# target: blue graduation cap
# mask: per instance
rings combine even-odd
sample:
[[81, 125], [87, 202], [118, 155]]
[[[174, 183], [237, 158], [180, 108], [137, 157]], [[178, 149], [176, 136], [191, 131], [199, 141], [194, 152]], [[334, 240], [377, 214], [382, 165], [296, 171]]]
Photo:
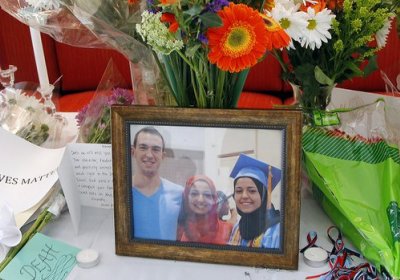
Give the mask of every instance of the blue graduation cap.
[[[241, 177], [250, 177], [259, 180], [267, 188], [267, 181], [269, 169], [269, 165], [261, 161], [243, 154], [240, 154], [238, 159], [230, 175], [234, 179]], [[281, 174], [282, 174], [281, 170], [275, 167], [272, 167], [272, 176], [273, 174], [272, 183], [272, 189], [274, 189], [281, 179]]]

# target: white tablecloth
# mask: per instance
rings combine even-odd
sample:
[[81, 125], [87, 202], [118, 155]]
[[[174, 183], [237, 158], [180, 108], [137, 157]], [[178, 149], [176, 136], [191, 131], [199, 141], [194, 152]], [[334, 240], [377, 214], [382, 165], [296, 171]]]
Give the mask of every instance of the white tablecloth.
[[[80, 228], [77, 236], [74, 232], [68, 212], [64, 213], [61, 217], [48, 226], [44, 233], [49, 236], [80, 248], [92, 248], [98, 251], [102, 258], [97, 266], [85, 269], [76, 266], [67, 279], [136, 279], [191, 280], [218, 279], [241, 280], [274, 279], [278, 280], [303, 279], [307, 276], [318, 274], [329, 270], [329, 265], [319, 268], [311, 268], [304, 263], [302, 254], [299, 254], [299, 267], [297, 271], [255, 268], [240, 266], [220, 265], [203, 263], [181, 262], [176, 261], [116, 256], [115, 251], [114, 222], [113, 210], [91, 208], [84, 208]], [[329, 250], [333, 248], [325, 232], [332, 223], [315, 201], [308, 189], [303, 188], [302, 193], [300, 229], [300, 248], [307, 244], [306, 237], [307, 233], [312, 230], [317, 231], [318, 235], [317, 245]]]

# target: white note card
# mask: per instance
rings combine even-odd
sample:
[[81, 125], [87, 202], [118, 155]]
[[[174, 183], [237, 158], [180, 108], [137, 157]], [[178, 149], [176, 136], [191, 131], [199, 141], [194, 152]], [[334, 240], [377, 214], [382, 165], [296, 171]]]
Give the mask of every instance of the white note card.
[[81, 205], [84, 206], [104, 208], [108, 209], [113, 208], [113, 181], [111, 144], [91, 144], [75, 143], [68, 145], [68, 150], [70, 157], [74, 174], [79, 192]]

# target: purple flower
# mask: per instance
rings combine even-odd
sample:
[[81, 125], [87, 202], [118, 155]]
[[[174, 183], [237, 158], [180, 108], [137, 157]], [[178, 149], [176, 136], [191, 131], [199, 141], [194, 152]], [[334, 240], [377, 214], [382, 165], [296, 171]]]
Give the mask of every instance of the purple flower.
[[112, 90], [112, 94], [113, 95], [109, 96], [107, 104], [109, 106], [116, 104], [119, 105], [129, 105], [133, 103], [134, 99], [132, 92], [126, 89], [120, 88], [115, 88]]
[[208, 44], [208, 40], [206, 36], [203, 34], [199, 34], [198, 36], [198, 40], [202, 43], [204, 44]]
[[89, 104], [88, 104], [84, 106], [78, 113], [75, 118], [77, 121], [77, 125], [80, 126], [82, 125], [86, 117], [89, 106]]
[[214, 12], [215, 13], [222, 9], [224, 7], [229, 5], [229, 1], [227, 0], [216, 0], [211, 2], [206, 5], [206, 9], [205, 10], [210, 12]]

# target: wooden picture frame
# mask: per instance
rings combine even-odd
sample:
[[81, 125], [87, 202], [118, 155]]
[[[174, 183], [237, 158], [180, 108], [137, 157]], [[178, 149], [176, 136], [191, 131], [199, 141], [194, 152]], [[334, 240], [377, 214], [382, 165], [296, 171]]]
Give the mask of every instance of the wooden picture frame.
[[[302, 114], [297, 110], [268, 110], [210, 109], [140, 106], [113, 106], [111, 110], [112, 122], [112, 155], [113, 163], [116, 254], [121, 255], [187, 261], [286, 269], [297, 269], [299, 249], [300, 189], [300, 165]], [[160, 187], [155, 186], [149, 193], [143, 193], [143, 187], [150, 188], [142, 180], [144, 169], [156, 167], [155, 161], [147, 160], [154, 155], [140, 159], [140, 152], [160, 153], [160, 144], [133, 144], [137, 131], [144, 127], [154, 127], [163, 135], [163, 159], [168, 163], [163, 171], [158, 171], [162, 177], [171, 178], [184, 188], [185, 179], [193, 175], [205, 174], [214, 181], [215, 189], [221, 188], [229, 195], [234, 192], [234, 199], [229, 201], [231, 210], [230, 216], [233, 220], [235, 207], [243, 214], [238, 185], [234, 188], [233, 179], [228, 177], [240, 153], [267, 162], [281, 171], [278, 185], [269, 196], [268, 202], [274, 206], [279, 218], [279, 246], [272, 248], [255, 248], [246, 246], [225, 244], [189, 239], [183, 239], [187, 226], [175, 226], [176, 215], [166, 223], [163, 215], [167, 211], [161, 210], [161, 202], [157, 202], [156, 211], [145, 202], [148, 197], [153, 195]], [[177, 238], [156, 237], [159, 231], [166, 231], [175, 227]], [[180, 205], [179, 224], [183, 215], [186, 196], [182, 190]], [[214, 209], [215, 195], [210, 186], [209, 201], [205, 206]], [[209, 234], [208, 222], [199, 229]], [[151, 214], [152, 218], [142, 217], [142, 213]], [[145, 228], [147, 223], [151, 223], [147, 234]], [[159, 220], [158, 224], [151, 224], [153, 220]], [[140, 195], [145, 195], [146, 199], [140, 200]], [[202, 193], [201, 200], [208, 194]], [[242, 226], [243, 233], [247, 227]], [[271, 180], [276, 179], [274, 174]]]

